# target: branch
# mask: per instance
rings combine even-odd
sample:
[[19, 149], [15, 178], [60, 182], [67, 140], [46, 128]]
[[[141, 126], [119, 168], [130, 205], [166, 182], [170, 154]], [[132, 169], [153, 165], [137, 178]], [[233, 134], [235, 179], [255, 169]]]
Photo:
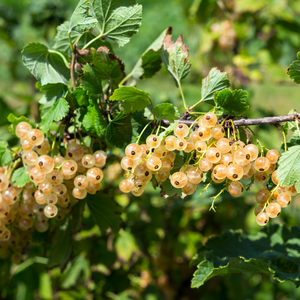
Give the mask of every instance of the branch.
[[[295, 114], [281, 116], [269, 117], [260, 118], [248, 119], [244, 119], [233, 120], [235, 127], [247, 126], [254, 125], [260, 125], [267, 124], [272, 125], [283, 122], [295, 121], [300, 119], [300, 113]], [[194, 121], [192, 120], [187, 120], [179, 119], [178, 122], [183, 123], [189, 126], [191, 126], [192, 125]], [[170, 121], [163, 119], [165, 120], [161, 120], [161, 125], [166, 127], [170, 126]]]

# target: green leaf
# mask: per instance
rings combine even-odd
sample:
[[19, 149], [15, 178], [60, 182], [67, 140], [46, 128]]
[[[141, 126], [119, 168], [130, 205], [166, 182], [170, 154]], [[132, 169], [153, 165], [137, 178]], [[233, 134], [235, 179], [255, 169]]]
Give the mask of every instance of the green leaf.
[[284, 152], [280, 158], [278, 164], [279, 162], [279, 166], [277, 171], [278, 173], [277, 177], [279, 181], [279, 184], [284, 187], [288, 186], [292, 186], [294, 183], [298, 192], [300, 192], [300, 146], [293, 146], [288, 149], [288, 151]]
[[165, 37], [163, 42], [162, 49], [162, 60], [167, 70], [174, 78], [177, 85], [183, 79], [187, 76], [190, 70], [191, 66], [189, 59], [189, 48], [184, 44], [182, 35], [180, 35], [175, 43], [172, 40], [172, 35], [170, 34]]
[[3, 151], [0, 150], [0, 165], [3, 166], [7, 166], [12, 162], [13, 158], [11, 152], [7, 149], [6, 149]]
[[142, 111], [138, 112], [131, 114], [132, 135], [132, 137], [131, 142], [134, 143], [137, 141], [136, 139], [141, 133], [144, 129], [146, 125], [147, 127], [142, 136], [140, 139], [140, 143], [146, 143], [146, 139], [151, 133], [152, 129], [151, 125], [147, 126], [147, 125], [150, 121], [146, 118], [145, 119], [144, 113], [145, 112]]
[[51, 241], [50, 256], [48, 264], [48, 267], [53, 267], [59, 265], [63, 267], [69, 259], [71, 255], [72, 249], [71, 228], [69, 220], [69, 218], [65, 218], [62, 222], [59, 222], [60, 226], [57, 226], [53, 236], [52, 237]]
[[201, 94], [202, 96], [202, 101], [206, 101], [213, 105], [214, 105], [213, 98], [213, 96], [215, 92], [220, 91], [230, 86], [229, 81], [226, 72], [222, 72], [217, 69], [218, 68], [214, 68], [212, 69], [211, 69], [207, 77], [203, 79], [202, 84]]
[[106, 133], [106, 139], [108, 143], [119, 148], [123, 148], [124, 147], [131, 142], [132, 133], [131, 116], [132, 115], [125, 115], [123, 111], [121, 111], [110, 123], [107, 128]]
[[83, 115], [82, 123], [83, 131], [86, 132], [91, 135], [95, 135], [99, 137], [102, 137], [105, 133], [107, 126], [107, 124], [103, 118], [100, 110], [97, 104], [93, 104], [90, 100], [90, 104], [87, 108]]
[[176, 107], [172, 106], [174, 105], [170, 103], [162, 103], [157, 105], [156, 105], [153, 110], [153, 113], [157, 120], [167, 119], [168, 120], [171, 122], [172, 122], [180, 118], [180, 115]]
[[50, 50], [44, 45], [40, 43], [30, 43], [23, 48], [22, 55], [23, 63], [42, 85], [45, 85], [51, 83], [61, 83], [67, 85], [70, 78], [70, 71], [65, 63], [66, 59], [63, 54], [55, 50]]
[[137, 252], [138, 249], [136, 241], [134, 237], [130, 232], [122, 230], [121, 229], [117, 236], [115, 242], [115, 247], [118, 258], [125, 262], [131, 261], [130, 260], [134, 252]]
[[77, 32], [82, 33], [89, 30], [91, 28], [96, 27], [98, 23], [96, 18], [90, 14], [91, 8], [92, 0], [80, 0], [71, 17], [69, 25], [69, 33], [76, 31]]
[[128, 86], [122, 86], [114, 91], [113, 95], [110, 96], [110, 100], [113, 101], [118, 100], [123, 101], [123, 106], [125, 114], [133, 113], [137, 111], [142, 111], [146, 106], [150, 104], [151, 101], [149, 97], [150, 95], [149, 93], [145, 92], [134, 87]]
[[287, 281], [291, 281], [298, 287], [300, 284], [300, 262], [299, 243], [300, 227], [293, 227], [290, 231], [287, 227], [278, 225], [267, 226], [255, 235], [246, 235], [241, 230], [224, 232], [221, 236], [211, 238], [206, 242], [205, 246], [200, 249], [198, 258], [200, 262], [198, 269], [194, 274], [191, 287], [196, 288], [202, 285], [211, 278], [217, 275], [224, 275], [234, 273], [264, 273], [272, 275], [273, 279], [280, 282]]
[[219, 105], [224, 111], [227, 115], [228, 114], [238, 115], [249, 109], [249, 106], [247, 101], [248, 95], [247, 91], [241, 90], [243, 89], [231, 91], [227, 87], [225, 90], [219, 91], [214, 94], [214, 99], [215, 103]]
[[83, 74], [80, 78], [81, 86], [87, 93], [92, 99], [97, 100], [102, 92], [102, 87], [101, 80], [100, 80], [96, 71], [90, 64], [86, 64], [83, 70]]
[[179, 122], [176, 122], [172, 124], [165, 129], [165, 131], [164, 131], [159, 134], [159, 136], [161, 139], [162, 140], [171, 133], [173, 132], [175, 127], [178, 123]]
[[51, 123], [54, 121], [59, 121], [63, 119], [68, 114], [69, 110], [70, 107], [68, 102], [63, 98], [61, 98], [57, 100], [52, 108], [43, 116], [42, 123], [42, 131], [45, 133], [49, 131]]
[[87, 91], [82, 89], [81, 87], [77, 87], [72, 93], [73, 98], [73, 102], [74, 102], [76, 107], [84, 106], [88, 106], [89, 102], [89, 98], [87, 94]]
[[27, 168], [23, 167], [20, 168], [14, 171], [12, 176], [12, 180], [16, 187], [24, 187], [27, 183], [31, 182], [28, 174], [27, 173]]
[[292, 80], [293, 79], [297, 84], [300, 84], [300, 50], [297, 54], [297, 56], [298, 60], [293, 61], [293, 63], [289, 66], [288, 70], [288, 74]]
[[92, 195], [87, 195], [86, 202], [89, 208], [93, 220], [99, 227], [103, 234], [107, 228], [111, 228], [115, 233], [118, 232], [121, 222], [120, 213], [122, 208], [116, 204], [109, 196], [101, 192], [96, 193], [98, 194]]
[[93, 6], [94, 16], [98, 21], [98, 26], [100, 29], [100, 35], [111, 39], [117, 42], [119, 46], [123, 46], [130, 41], [130, 37], [134, 34], [138, 32], [139, 27], [141, 26], [142, 14], [142, 5], [133, 5], [137, 2], [134, 0], [93, 0]]
[[156, 72], [160, 70], [162, 61], [161, 58], [161, 50], [162, 44], [167, 34], [171, 34], [172, 32], [172, 27], [169, 27], [163, 31], [160, 35], [146, 50], [141, 56], [133, 70], [133, 77], [136, 78], [142, 78], [140, 79], [150, 78], [154, 76]]

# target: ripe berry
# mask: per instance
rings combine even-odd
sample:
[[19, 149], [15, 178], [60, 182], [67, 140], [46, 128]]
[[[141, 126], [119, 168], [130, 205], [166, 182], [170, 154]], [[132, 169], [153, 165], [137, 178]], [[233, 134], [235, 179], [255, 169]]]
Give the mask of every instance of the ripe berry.
[[107, 155], [104, 151], [100, 150], [97, 151], [93, 154], [95, 158], [95, 166], [99, 168], [103, 168], [104, 167], [106, 163]]
[[206, 158], [203, 158], [203, 159], [199, 161], [199, 167], [203, 172], [207, 172], [213, 167], [213, 163], [209, 162]]
[[16, 126], [15, 131], [16, 135], [21, 139], [22, 138], [26, 138], [28, 133], [32, 128], [30, 124], [26, 122], [21, 122]]
[[144, 187], [139, 187], [136, 191], [135, 189], [130, 192], [136, 197], [138, 197], [141, 196], [144, 192]]
[[162, 145], [158, 146], [158, 147], [154, 149], [154, 155], [160, 158], [161, 158], [165, 157], [168, 151], [163, 145]]
[[48, 204], [50, 205], [45, 206], [44, 211], [45, 216], [49, 218], [52, 218], [56, 216], [58, 212], [58, 210], [57, 206], [53, 205], [52, 205]]
[[121, 161], [121, 165], [122, 169], [130, 171], [133, 171], [136, 166], [137, 166], [138, 162], [138, 160], [134, 160], [126, 156], [124, 157], [123, 157]]
[[56, 156], [55, 156], [53, 160], [54, 160], [55, 167], [60, 167], [63, 163], [65, 159], [60, 155]]
[[244, 166], [250, 163], [251, 159], [251, 155], [247, 150], [240, 148], [234, 152], [234, 161], [239, 164], [239, 165]]
[[219, 125], [215, 125], [211, 130], [211, 133], [213, 138], [218, 140], [224, 137], [225, 133], [225, 131], [223, 127], [224, 126]]
[[186, 182], [188, 183], [182, 188], [182, 192], [187, 195], [190, 195], [194, 194], [197, 188], [197, 185], [190, 182]]
[[127, 147], [125, 149], [125, 154], [126, 156], [131, 158], [132, 159], [140, 159], [142, 155], [142, 149], [138, 144], [134, 143], [127, 145]]
[[41, 183], [40, 183], [38, 187], [40, 192], [46, 196], [47, 195], [51, 193], [53, 189], [52, 187], [52, 183], [48, 180], [46, 178], [46, 180]]
[[263, 211], [264, 207], [263, 205], [259, 205], [255, 207], [255, 211], [254, 212], [255, 216], [256, 216], [261, 212]]
[[296, 196], [298, 193], [295, 187], [295, 185], [293, 185], [289, 187], [285, 187], [285, 189], [288, 194], [292, 196]]
[[265, 226], [269, 221], [269, 216], [264, 212], [260, 212], [256, 217], [256, 221], [258, 225], [263, 226]]
[[260, 204], [265, 204], [271, 196], [271, 194], [267, 189], [263, 189], [259, 191], [256, 194], [256, 202]]
[[206, 154], [206, 156], [205, 154], [207, 160], [212, 163], [216, 163], [220, 161], [221, 157], [221, 153], [219, 149], [215, 147], [210, 147], [212, 148], [207, 149]]
[[95, 157], [93, 155], [89, 154], [85, 154], [82, 158], [81, 162], [84, 167], [87, 168], [92, 168], [95, 164]]
[[234, 158], [234, 156], [230, 153], [226, 153], [222, 155], [219, 163], [225, 165], [227, 168], [232, 162], [233, 164]]
[[279, 194], [276, 200], [277, 203], [282, 207], [286, 207], [290, 204], [291, 200], [291, 196], [287, 193], [283, 193]]
[[89, 169], [86, 174], [86, 176], [87, 180], [93, 184], [96, 184], [101, 182], [103, 178], [103, 173], [101, 169], [96, 167]]
[[161, 168], [162, 164], [161, 160], [156, 156], [154, 155], [150, 155], [148, 159], [147, 160], [146, 164], [148, 169], [152, 171], [157, 171]]
[[31, 143], [30, 142], [28, 139], [21, 139], [20, 143], [23, 150], [25, 151], [29, 151], [33, 149], [34, 147], [35, 146]]
[[228, 171], [226, 166], [221, 164], [219, 164], [215, 166], [212, 172], [213, 176], [220, 180], [221, 179], [225, 179], [227, 176]]
[[9, 182], [8, 177], [6, 175], [2, 174], [0, 174], [0, 192], [6, 190], [8, 188]]
[[46, 155], [50, 150], [50, 145], [48, 141], [44, 141], [41, 145], [36, 146], [36, 152], [40, 155]]
[[266, 155], [266, 157], [270, 162], [272, 164], [276, 164], [279, 158], [280, 154], [277, 150], [273, 149], [271, 150], [269, 150]]
[[185, 124], [177, 124], [174, 129], [174, 133], [178, 138], [182, 138], [186, 137], [189, 133], [189, 127]]
[[198, 131], [194, 131], [190, 134], [190, 138], [194, 141], [195, 144], [196, 142], [201, 140], [197, 132]]
[[1, 203], [0, 201], [0, 218], [4, 218], [9, 212], [10, 211], [9, 204], [6, 204], [8, 203], [2, 201]]
[[189, 153], [193, 151], [195, 148], [195, 144], [194, 142], [190, 137], [187, 141], [187, 145], [185, 149], [184, 150], [185, 153]]
[[251, 157], [251, 161], [257, 160], [255, 159], [258, 157], [259, 151], [257, 146], [253, 144], [249, 144], [245, 146], [244, 149], [248, 152], [250, 153]]
[[163, 182], [165, 182], [168, 178], [169, 180], [170, 173], [169, 171], [161, 170], [159, 170], [159, 171], [155, 173], [155, 177], [158, 181]]
[[187, 146], [187, 141], [183, 138], [177, 138], [175, 141], [175, 149], [179, 151], [185, 150]]
[[231, 149], [230, 141], [226, 138], [222, 138], [218, 140], [216, 145], [218, 149], [219, 149], [221, 153], [228, 153]]
[[174, 166], [174, 164], [171, 160], [170, 158], [166, 157], [161, 160], [162, 164], [161, 168], [160, 170], [168, 172], [172, 170]]
[[59, 171], [54, 169], [51, 173], [47, 174], [47, 178], [52, 185], [57, 185], [62, 183], [64, 178], [63, 177], [62, 173]]
[[203, 175], [202, 171], [198, 170], [198, 168], [196, 167], [190, 167], [192, 168], [188, 168], [188, 170], [186, 172], [186, 176], [187, 176], [190, 183], [194, 184], [198, 184], [202, 181], [203, 177]]
[[131, 191], [129, 183], [127, 180], [128, 179], [126, 179], [122, 180], [119, 184], [119, 188], [122, 193], [129, 193]]
[[205, 126], [200, 126], [197, 131], [198, 135], [200, 138], [200, 140], [205, 141], [209, 140], [211, 137], [211, 132], [210, 128], [209, 128]]
[[171, 184], [176, 188], [182, 188], [187, 184], [188, 180], [187, 176], [184, 173], [180, 172], [175, 172], [177, 173], [173, 173], [171, 177]]
[[268, 170], [270, 166], [270, 161], [265, 157], [260, 157], [255, 160], [254, 165], [255, 169], [260, 172], [264, 172]]
[[243, 189], [243, 184], [241, 182], [237, 181], [233, 181], [233, 183], [232, 181], [228, 187], [228, 192], [234, 197], [238, 197], [243, 193], [244, 187]]
[[48, 205], [53, 205], [57, 203], [58, 199], [57, 195], [53, 194], [50, 194], [46, 196], [45, 201]]
[[63, 165], [62, 166], [62, 172], [67, 175], [72, 175], [76, 173], [78, 167], [76, 162], [75, 161], [70, 159], [71, 160], [68, 160], [64, 161]]
[[197, 141], [195, 144], [195, 150], [200, 153], [204, 152], [206, 150], [207, 146], [207, 144], [203, 141]]
[[49, 224], [48, 222], [44, 222], [38, 221], [35, 223], [35, 227], [36, 231], [37, 231], [41, 233], [46, 232], [49, 228]]
[[29, 166], [32, 166], [36, 165], [38, 158], [38, 156], [36, 152], [29, 150], [30, 151], [26, 151], [22, 153], [23, 162]]
[[34, 195], [36, 202], [37, 203], [41, 205], [45, 204], [45, 200], [46, 196], [38, 190], [37, 190]]
[[46, 177], [46, 174], [42, 173], [37, 167], [35, 167], [31, 169], [29, 173], [29, 177], [31, 181], [32, 181], [36, 184], [40, 183], [44, 181]]
[[147, 137], [146, 142], [147, 145], [149, 149], [155, 148], [159, 146], [161, 144], [161, 140], [159, 136], [155, 135], [151, 135]]
[[171, 161], [174, 162], [176, 158], [176, 154], [173, 152], [169, 151], [168, 153], [167, 151], [166, 157], [170, 158]]
[[243, 169], [240, 165], [233, 163], [227, 167], [228, 172], [227, 175], [227, 176], [230, 180], [235, 181], [237, 181], [241, 179], [243, 175]]
[[254, 176], [254, 180], [258, 183], [262, 184], [266, 182], [268, 178], [268, 176], [266, 172], [257, 172]]
[[27, 138], [29, 141], [31, 145], [36, 146], [41, 145], [43, 143], [44, 139], [44, 135], [41, 130], [37, 129], [30, 129], [27, 134]]
[[269, 203], [266, 209], [266, 211], [267, 215], [271, 218], [275, 218], [280, 214], [281, 210], [281, 206], [276, 202], [272, 202], [270, 203]]
[[33, 227], [33, 220], [30, 218], [21, 218], [18, 223], [19, 228], [23, 231], [26, 231]]
[[47, 155], [43, 155], [39, 157], [36, 164], [36, 168], [38, 168], [39, 169], [41, 173], [47, 174], [51, 172], [54, 168], [54, 162], [52, 158], [49, 156]]
[[75, 161], [77, 161], [81, 160], [81, 159], [84, 154], [84, 150], [82, 146], [76, 143], [71, 143], [67, 146], [66, 155], [67, 157]]
[[202, 122], [203, 125], [209, 127], [214, 127], [217, 122], [217, 116], [212, 112], [208, 112], [210, 113], [207, 113], [201, 118]]
[[87, 188], [87, 187], [89, 183], [89, 182], [86, 176], [84, 175], [78, 175], [74, 180], [74, 185], [76, 188], [83, 189]]
[[72, 196], [73, 195], [75, 199], [79, 199], [81, 200], [85, 198], [86, 198], [87, 194], [87, 190], [85, 189], [80, 189], [75, 187], [72, 192]]
[[60, 184], [53, 186], [53, 193], [58, 196], [61, 196], [67, 193], [67, 187], [63, 184]]

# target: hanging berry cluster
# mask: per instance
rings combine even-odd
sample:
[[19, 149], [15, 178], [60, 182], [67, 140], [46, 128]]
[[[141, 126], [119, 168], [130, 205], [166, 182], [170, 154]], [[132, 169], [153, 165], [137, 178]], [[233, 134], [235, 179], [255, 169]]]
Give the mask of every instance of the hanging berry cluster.
[[[13, 170], [6, 167], [0, 169], [0, 242], [10, 240], [10, 245], [20, 236], [20, 232], [29, 230], [34, 227], [39, 232], [44, 232], [48, 230], [49, 226], [48, 219], [53, 218], [63, 219], [65, 215], [71, 211], [72, 206], [89, 194], [94, 194], [100, 190], [100, 183], [103, 178], [103, 173], [102, 169], [106, 163], [107, 156], [105, 152], [101, 150], [92, 153], [91, 147], [83, 147], [79, 144], [71, 141], [67, 146], [64, 158], [61, 154], [52, 157], [47, 154], [51, 151], [49, 142], [45, 140], [44, 134], [38, 129], [32, 129], [31, 125], [26, 122], [21, 122], [16, 126], [15, 133], [21, 139], [22, 155], [22, 164], [28, 168], [28, 173], [31, 183], [27, 183], [24, 188], [19, 188], [13, 185], [10, 181], [10, 176]], [[22, 250], [17, 247], [12, 247], [17, 256], [19, 258]], [[0, 244], [0, 255], [1, 253], [1, 247], [5, 250], [4, 244]]]
[[[250, 180], [262, 184], [266, 184], [270, 175], [276, 187], [271, 190], [263, 189], [256, 194], [256, 201], [260, 204], [255, 210], [256, 220], [259, 225], [264, 225], [268, 223], [269, 217], [274, 218], [280, 213], [281, 207], [285, 207], [291, 202], [291, 197], [297, 193], [294, 187], [283, 188], [278, 185], [276, 165], [280, 155], [277, 150], [269, 150], [264, 158], [264, 151], [259, 158], [259, 148], [253, 144], [246, 145], [242, 141], [225, 137], [224, 127], [218, 123], [217, 116], [210, 111], [198, 120], [198, 129], [192, 132], [186, 124], [177, 124], [174, 129], [174, 135], [168, 135], [163, 140], [157, 135], [151, 135], [147, 137], [146, 144], [139, 145], [135, 143], [128, 145], [125, 150], [126, 155], [121, 162], [121, 166], [125, 171], [125, 179], [121, 181], [119, 187], [122, 192], [127, 193], [131, 192], [134, 196], [139, 196], [143, 193], [145, 185], [151, 181], [154, 175], [159, 183], [169, 180], [173, 187], [181, 189], [183, 194], [192, 195], [196, 190], [198, 184], [203, 180], [205, 172], [211, 179], [209, 185], [213, 182], [217, 184], [223, 183], [224, 187], [220, 192], [227, 191], [234, 197], [240, 197], [244, 190], [244, 184], [239, 180]], [[176, 155], [175, 150], [188, 153], [186, 161], [178, 172], [172, 172]]]

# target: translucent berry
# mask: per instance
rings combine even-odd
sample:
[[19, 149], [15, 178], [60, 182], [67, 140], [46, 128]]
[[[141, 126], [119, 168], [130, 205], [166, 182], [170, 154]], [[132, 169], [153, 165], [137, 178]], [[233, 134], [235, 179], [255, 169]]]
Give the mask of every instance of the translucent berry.
[[234, 153], [234, 161], [239, 164], [239, 165], [244, 166], [250, 163], [251, 159], [251, 155], [246, 149], [238, 148]]
[[36, 164], [36, 168], [38, 168], [42, 173], [47, 174], [51, 172], [54, 168], [54, 162], [52, 158], [50, 156], [46, 155], [43, 155], [39, 157]]
[[177, 124], [174, 129], [174, 133], [178, 138], [182, 138], [186, 137], [189, 133], [189, 127], [185, 124]]
[[216, 145], [218, 149], [219, 149], [221, 153], [227, 153], [231, 150], [231, 146], [230, 141], [226, 138], [222, 138], [218, 140]]
[[211, 176], [212, 181], [213, 181], [218, 184], [223, 182], [226, 180], [224, 179], [218, 179], [214, 176], [213, 175], [212, 173]]
[[251, 161], [251, 163], [242, 168], [246, 171], [245, 167], [248, 167], [249, 169], [247, 173], [244, 173], [243, 179], [248, 179], [252, 178], [255, 173], [256, 173], [256, 169], [254, 167], [254, 163], [255, 162]]
[[68, 193], [65, 194], [60, 196], [56, 196], [58, 197], [58, 201], [57, 204], [61, 206], [65, 206], [69, 204], [71, 200], [70, 201], [70, 197]]
[[84, 150], [83, 147], [79, 144], [75, 143], [71, 143], [67, 146], [66, 155], [67, 157], [75, 161], [80, 161], [84, 154]]
[[75, 174], [78, 168], [77, 163], [73, 160], [69, 159], [71, 160], [68, 160], [64, 161], [63, 166], [62, 164], [62, 169], [61, 169], [63, 173], [65, 173], [67, 175], [71, 175]]
[[147, 145], [149, 149], [155, 148], [159, 146], [161, 144], [161, 140], [159, 136], [155, 135], [151, 135], [147, 137], [146, 142]]
[[46, 177], [46, 174], [42, 173], [37, 167], [35, 167], [31, 169], [29, 173], [29, 177], [31, 181], [32, 181], [36, 184], [40, 183], [44, 181]]
[[243, 189], [243, 184], [241, 182], [237, 181], [233, 181], [233, 183], [232, 181], [228, 187], [228, 192], [229, 192], [231, 196], [235, 197], [239, 197], [243, 192], [244, 188]]
[[243, 167], [242, 165], [243, 171], [244, 176], [246, 174], [250, 171], [251, 167], [251, 162], [249, 163], [244, 166]]
[[78, 161], [77, 164], [77, 168], [78, 166], [77, 171], [79, 173], [85, 173], [86, 171], [86, 169], [83, 165], [81, 161]]
[[155, 147], [153, 154], [154, 152], [154, 155], [160, 158], [161, 158], [165, 157], [168, 151], [165, 147], [166, 146], [161, 145], [159, 146], [156, 148]]
[[151, 171], [157, 171], [161, 168], [162, 164], [161, 160], [158, 157], [154, 155], [150, 155], [148, 159], [147, 160], [146, 164], [148, 169]]
[[203, 125], [209, 127], [214, 127], [217, 122], [217, 117], [213, 112], [209, 112], [207, 113], [201, 118], [202, 122]]
[[121, 161], [121, 165], [122, 169], [130, 171], [133, 171], [136, 166], [137, 166], [138, 162], [138, 160], [134, 160], [126, 156], [124, 157], [123, 157]]
[[27, 134], [27, 138], [30, 142], [31, 145], [37, 146], [42, 144], [44, 140], [44, 135], [41, 130], [37, 129], [30, 129]]
[[293, 185], [289, 187], [285, 187], [286, 192], [291, 196], [296, 196], [298, 193], [295, 187], [295, 185]]
[[255, 160], [254, 165], [255, 169], [260, 172], [264, 172], [268, 170], [270, 166], [270, 161], [265, 157], [260, 157]]
[[84, 167], [87, 168], [92, 168], [95, 164], [95, 157], [93, 155], [89, 154], [85, 154], [82, 158], [81, 162]]
[[244, 174], [243, 173], [243, 168], [239, 165], [235, 163], [231, 163], [227, 168], [228, 172], [227, 175], [228, 179], [232, 180], [233, 181], [237, 181], [241, 179]]
[[269, 150], [266, 155], [266, 157], [270, 162], [272, 164], [276, 164], [280, 156], [280, 154], [277, 150], [273, 149], [271, 150]]
[[215, 166], [212, 172], [213, 176], [217, 178], [218, 179], [225, 179], [227, 176], [228, 170], [227, 172], [227, 167], [225, 165], [219, 164]]
[[57, 195], [53, 194], [50, 194], [46, 196], [45, 201], [48, 205], [53, 205], [57, 203], [58, 199]]
[[20, 143], [23, 150], [25, 151], [29, 151], [33, 149], [34, 147], [35, 146], [31, 143], [30, 142], [28, 139], [21, 139]]
[[82, 200], [82, 199], [86, 198], [87, 194], [87, 190], [85, 189], [80, 189], [75, 187], [72, 192], [72, 194], [74, 197], [74, 198]]
[[269, 203], [266, 209], [266, 211], [267, 215], [271, 218], [275, 218], [279, 215], [281, 211], [281, 207], [278, 203], [274, 201], [274, 202]]
[[52, 205], [48, 204], [50, 205], [45, 206], [44, 211], [45, 216], [49, 218], [52, 218], [56, 216], [58, 212], [58, 209], [56, 205]]
[[36, 231], [40, 232], [41, 233], [46, 232], [49, 228], [49, 224], [46, 220], [46, 222], [38, 221], [35, 223], [35, 227]]
[[194, 194], [197, 188], [197, 185], [190, 182], [186, 182], [188, 183], [182, 188], [182, 192], [187, 195], [190, 195]]
[[22, 138], [26, 138], [28, 133], [32, 128], [30, 124], [26, 122], [21, 122], [16, 126], [15, 131], [16, 135], [21, 139]]
[[243, 142], [239, 140], [239, 141], [234, 142], [233, 144], [232, 142], [231, 151], [233, 155], [238, 149], [243, 149], [245, 146], [244, 142]]
[[182, 188], [187, 184], [188, 180], [187, 176], [184, 173], [180, 172], [176, 172], [174, 173], [173, 173], [170, 180], [172, 185], [176, 188]]
[[215, 147], [210, 147], [212, 148], [207, 149], [206, 154], [206, 156], [205, 154], [207, 160], [212, 163], [216, 163], [220, 161], [221, 159], [221, 153], [219, 149]]
[[67, 187], [63, 184], [60, 184], [53, 186], [53, 193], [58, 196], [61, 196], [67, 193]]
[[9, 184], [9, 180], [7, 176], [3, 174], [0, 174], [0, 192], [6, 190], [8, 188]]
[[188, 138], [187, 141], [187, 145], [185, 149], [183, 151], [186, 153], [190, 153], [195, 150], [195, 145], [194, 141], [190, 138]]
[[48, 180], [46, 178], [46, 180], [39, 184], [39, 191], [46, 196], [47, 195], [51, 193], [53, 189], [52, 187], [52, 183]]
[[159, 170], [159, 171], [155, 173], [155, 177], [158, 181], [163, 182], [164, 182], [169, 179], [170, 173], [169, 171], [161, 170]]
[[186, 149], [187, 145], [187, 140], [186, 140], [183, 138], [177, 138], [175, 141], [175, 149], [179, 151], [182, 151]]
[[263, 205], [258, 205], [257, 207], [256, 205], [254, 212], [255, 216], [256, 216], [261, 212], [263, 211], [264, 207]]
[[103, 151], [101, 150], [96, 151], [94, 154], [93, 154], [95, 158], [95, 166], [99, 168], [103, 168], [105, 166], [107, 158], [107, 154]]
[[86, 174], [86, 176], [87, 180], [93, 184], [96, 184], [101, 182], [103, 178], [103, 173], [101, 169], [96, 167], [89, 169]]
[[234, 158], [233, 154], [229, 153], [226, 153], [222, 155], [219, 163], [225, 165], [227, 168], [232, 162], [233, 164]]
[[174, 152], [170, 151], [168, 153], [167, 151], [166, 157], [170, 158], [171, 161], [174, 162], [176, 158], [176, 154]]
[[162, 159], [161, 160], [162, 163], [161, 170], [168, 172], [172, 170], [174, 166], [174, 164], [171, 160], [170, 158], [166, 157]]
[[187, 176], [190, 183], [194, 184], [198, 184], [202, 181], [203, 177], [203, 172], [196, 167], [190, 167], [186, 172], [186, 176]]
[[45, 204], [45, 200], [46, 196], [38, 190], [37, 190], [34, 195], [36, 202], [37, 203], [41, 205]]
[[141, 160], [142, 159], [147, 157], [147, 156], [150, 152], [150, 150], [149, 150], [147, 145], [145, 144], [144, 144], [140, 145], [140, 146], [142, 150]]
[[260, 212], [256, 217], [256, 221], [258, 225], [263, 226], [265, 226], [269, 221], [269, 216], [264, 212]]
[[204, 152], [206, 150], [207, 146], [207, 144], [203, 141], [197, 141], [195, 144], [195, 150], [200, 153]]
[[36, 147], [36, 152], [40, 155], [47, 155], [45, 154], [49, 153], [50, 149], [50, 145], [48, 141], [44, 141], [43, 143], [37, 146]]
[[137, 144], [136, 143], [132, 143], [128, 145], [127, 146], [125, 149], [125, 154], [126, 156], [131, 158], [132, 159], [140, 159], [142, 155], [142, 151], [141, 147]]
[[251, 157], [251, 161], [253, 161], [257, 159], [259, 152], [258, 147], [256, 145], [252, 144], [249, 144], [244, 147], [244, 149], [248, 152], [250, 153]]
[[6, 204], [8, 203], [2, 201], [1, 203], [0, 201], [0, 218], [4, 218], [9, 212], [10, 211], [9, 204]]
[[26, 151], [22, 153], [23, 162], [29, 166], [32, 166], [36, 165], [38, 157], [37, 153], [34, 151], [28, 150], [30, 151]]
[[56, 156], [55, 156], [53, 160], [54, 160], [55, 167], [60, 167], [63, 163], [65, 161], [64, 157], [63, 157], [60, 155]]
[[259, 191], [256, 194], [256, 202], [260, 204], [265, 204], [271, 196], [271, 194], [267, 189], [263, 189]]
[[290, 204], [291, 200], [291, 195], [287, 193], [283, 193], [279, 194], [276, 200], [277, 203], [282, 207], [286, 207]]
[[194, 131], [190, 134], [190, 138], [194, 141], [195, 144], [196, 142], [201, 140], [197, 132], [198, 131]]
[[199, 168], [204, 172], [208, 172], [213, 166], [213, 163], [209, 162], [206, 158], [202, 158], [204, 159], [200, 160], [199, 164]]
[[225, 133], [225, 131], [223, 127], [224, 126], [219, 125], [215, 125], [211, 130], [211, 133], [213, 138], [218, 140], [224, 137]]
[[63, 179], [63, 174], [59, 171], [54, 169], [51, 173], [47, 174], [47, 178], [52, 185], [57, 185], [62, 183], [64, 178]]
[[19, 228], [23, 231], [26, 231], [33, 227], [33, 222], [32, 218], [26, 218], [28, 217], [24, 218], [26, 217], [22, 218], [21, 218], [18, 223]]
[[268, 176], [266, 172], [257, 172], [256, 174], [255, 172], [254, 179], [256, 182], [261, 184], [266, 183], [266, 182], [268, 178]]
[[144, 192], [144, 187], [141, 187], [137, 188], [135, 191], [135, 189], [131, 191], [132, 194], [136, 197], [137, 197], [141, 196]]
[[122, 180], [119, 184], [119, 188], [122, 193], [129, 193], [131, 191], [129, 181], [128, 183], [127, 179]]
[[84, 175], [78, 175], [74, 180], [74, 185], [76, 188], [83, 189], [87, 188], [87, 187], [89, 183], [89, 182], [86, 176]]
[[210, 128], [209, 128], [205, 126], [200, 126], [197, 131], [198, 135], [200, 138], [200, 140], [205, 141], [209, 140], [211, 137], [211, 132]]

